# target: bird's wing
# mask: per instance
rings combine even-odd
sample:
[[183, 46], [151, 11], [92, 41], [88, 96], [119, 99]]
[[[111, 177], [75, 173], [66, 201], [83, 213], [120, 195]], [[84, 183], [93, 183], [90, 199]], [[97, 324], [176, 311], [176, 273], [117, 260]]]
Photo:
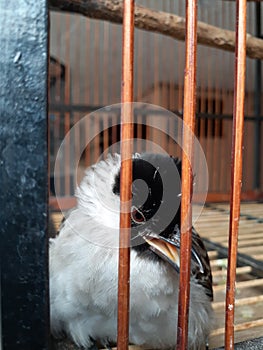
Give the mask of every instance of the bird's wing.
[[[213, 301], [212, 277], [210, 263], [206, 248], [201, 238], [197, 232], [193, 227], [192, 229], [192, 244], [191, 253], [192, 257], [191, 272], [192, 277], [196, 279], [197, 283], [204, 287], [207, 295]], [[173, 233], [169, 238], [170, 243], [171, 241], [180, 251], [181, 245], [181, 239], [180, 241], [181, 235], [180, 230], [177, 224]]]
[[192, 228], [192, 256], [194, 263], [192, 266], [192, 274], [196, 279], [198, 283], [204, 287], [209, 298], [213, 300], [212, 276], [210, 263], [207, 251], [203, 242], [201, 238], [194, 228]]

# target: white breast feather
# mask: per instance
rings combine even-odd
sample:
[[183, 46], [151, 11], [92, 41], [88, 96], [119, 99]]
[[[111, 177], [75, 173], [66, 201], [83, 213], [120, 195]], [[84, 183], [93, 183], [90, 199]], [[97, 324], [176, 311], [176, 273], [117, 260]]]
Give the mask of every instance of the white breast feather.
[[[76, 193], [78, 204], [64, 224], [59, 235], [50, 242], [50, 284], [51, 326], [54, 334], [66, 331], [78, 345], [87, 347], [91, 345], [90, 337], [94, 339], [100, 339], [103, 344], [109, 341], [116, 341], [117, 327], [117, 287], [118, 253], [119, 203], [119, 197], [112, 192], [112, 187], [120, 166], [120, 155], [115, 155], [87, 170], [85, 176]], [[178, 283], [178, 273], [168, 265], [158, 263], [154, 261], [141, 259], [134, 250], [131, 250], [130, 303], [130, 342], [136, 344], [153, 348], [166, 348], [175, 346], [176, 338]], [[205, 342], [205, 337], [210, 328], [211, 306], [202, 288], [192, 281], [191, 292], [189, 334], [189, 348], [196, 349], [201, 349]]]

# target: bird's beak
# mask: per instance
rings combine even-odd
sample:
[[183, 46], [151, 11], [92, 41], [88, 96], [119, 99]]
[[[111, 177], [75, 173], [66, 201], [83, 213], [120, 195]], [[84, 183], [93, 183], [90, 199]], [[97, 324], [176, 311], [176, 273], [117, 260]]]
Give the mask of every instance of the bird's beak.
[[150, 248], [152, 251], [163, 259], [167, 261], [179, 272], [180, 262], [180, 255], [178, 242], [168, 239], [158, 235], [151, 234], [143, 237], [145, 241], [149, 244]]

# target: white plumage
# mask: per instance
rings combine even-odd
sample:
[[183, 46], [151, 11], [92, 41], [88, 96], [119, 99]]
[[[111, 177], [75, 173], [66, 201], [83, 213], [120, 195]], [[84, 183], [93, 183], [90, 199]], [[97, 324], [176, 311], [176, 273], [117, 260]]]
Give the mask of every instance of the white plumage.
[[[112, 191], [113, 187], [120, 169], [120, 156], [116, 154], [87, 169], [84, 178], [76, 192], [77, 204], [62, 225], [58, 236], [50, 242], [50, 283], [51, 327], [54, 335], [58, 336], [65, 331], [77, 345], [89, 348], [94, 340], [106, 345], [111, 342], [116, 342], [117, 332], [117, 296], [118, 262], [119, 196]], [[146, 259], [139, 252], [131, 248], [130, 304], [130, 343], [152, 348], [165, 348], [176, 347], [177, 307], [179, 276], [177, 271], [170, 264], [159, 259]], [[212, 314], [211, 303], [203, 286], [197, 283], [193, 276], [191, 282], [191, 292], [189, 316], [189, 349], [201, 349], [205, 347], [205, 343], [210, 330]]]

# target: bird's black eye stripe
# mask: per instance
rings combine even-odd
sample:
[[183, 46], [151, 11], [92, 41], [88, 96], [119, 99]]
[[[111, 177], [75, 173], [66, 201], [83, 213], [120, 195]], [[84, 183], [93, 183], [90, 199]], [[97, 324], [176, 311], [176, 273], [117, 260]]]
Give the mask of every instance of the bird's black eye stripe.
[[142, 223], [146, 222], [146, 219], [142, 211], [140, 211], [137, 207], [133, 206], [131, 208], [131, 217], [134, 222], [138, 224], [142, 224]]

